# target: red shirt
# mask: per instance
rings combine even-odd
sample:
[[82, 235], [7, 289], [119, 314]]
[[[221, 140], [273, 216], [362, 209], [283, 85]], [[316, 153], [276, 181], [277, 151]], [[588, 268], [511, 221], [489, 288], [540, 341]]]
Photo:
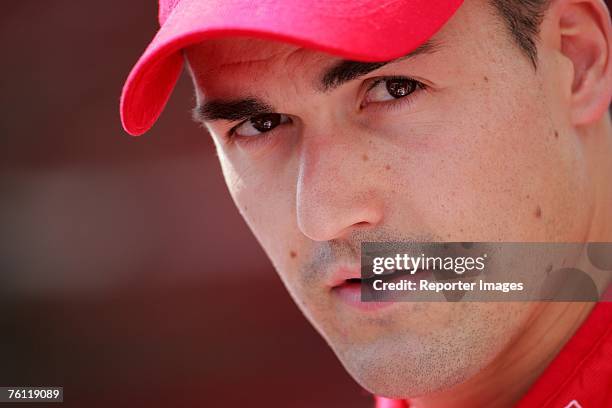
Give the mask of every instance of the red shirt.
[[[518, 408], [603, 408], [612, 407], [612, 302], [600, 302], [593, 309], [587, 318], [574, 335], [567, 343], [537, 381], [516, 406]], [[403, 401], [376, 397], [376, 408], [409, 408], [409, 403]]]

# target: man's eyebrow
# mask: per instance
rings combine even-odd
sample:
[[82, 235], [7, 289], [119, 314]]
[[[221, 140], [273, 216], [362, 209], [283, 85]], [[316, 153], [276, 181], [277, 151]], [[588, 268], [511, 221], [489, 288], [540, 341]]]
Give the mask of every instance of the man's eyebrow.
[[193, 117], [196, 122], [213, 121], [217, 120], [238, 121], [245, 120], [257, 115], [267, 113], [274, 113], [273, 107], [262, 101], [255, 98], [249, 97], [250, 98], [231, 100], [211, 100], [197, 105], [192, 112]]
[[363, 62], [348, 60], [344, 60], [339, 62], [324, 72], [320, 80], [322, 91], [327, 92], [336, 88], [350, 81], [367, 74], [388, 64], [396, 62], [422, 54], [429, 54], [435, 52], [438, 48], [439, 43], [429, 40], [424, 43], [406, 55], [390, 61], [382, 62]]

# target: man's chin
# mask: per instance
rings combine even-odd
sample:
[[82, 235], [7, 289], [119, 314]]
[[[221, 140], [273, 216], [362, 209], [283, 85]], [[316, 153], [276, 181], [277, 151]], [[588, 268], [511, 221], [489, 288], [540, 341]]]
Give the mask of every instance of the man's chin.
[[453, 354], [446, 354], [442, 345], [438, 348], [433, 347], [422, 347], [413, 340], [401, 341], [396, 338], [383, 340], [360, 346], [344, 346], [340, 349], [332, 347], [343, 366], [355, 381], [366, 390], [375, 395], [395, 399], [406, 399], [443, 392], [467, 380], [478, 372], [487, 362], [477, 357], [472, 359], [466, 358], [453, 358]]

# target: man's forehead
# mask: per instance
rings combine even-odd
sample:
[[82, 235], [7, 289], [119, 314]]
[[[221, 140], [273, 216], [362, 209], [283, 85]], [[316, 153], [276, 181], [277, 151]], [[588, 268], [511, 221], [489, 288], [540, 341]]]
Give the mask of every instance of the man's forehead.
[[281, 42], [261, 39], [238, 37], [226, 37], [228, 38], [212, 39], [190, 47], [187, 52], [191, 68], [198, 73], [216, 71], [223, 69], [239, 68], [241, 66], [251, 66], [259, 63], [261, 65], [285, 58], [293, 54], [298, 54], [302, 56], [316, 57], [322, 63], [331, 63], [339, 58], [312, 50]]

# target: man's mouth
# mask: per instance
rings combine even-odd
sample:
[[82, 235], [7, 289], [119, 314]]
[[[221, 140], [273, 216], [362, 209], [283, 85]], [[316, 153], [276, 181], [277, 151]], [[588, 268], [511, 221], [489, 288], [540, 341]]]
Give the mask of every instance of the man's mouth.
[[370, 311], [385, 308], [395, 303], [392, 299], [385, 300], [385, 294], [383, 293], [380, 301], [362, 301], [362, 290], [365, 288], [371, 288], [375, 280], [383, 280], [386, 282], [397, 282], [401, 280], [406, 280], [417, 281], [433, 271], [427, 270], [419, 270], [415, 271], [407, 270], [394, 270], [388, 271], [382, 274], [372, 274], [365, 276], [358, 275], [356, 269], [340, 269], [335, 275], [336, 279], [331, 287], [332, 294], [344, 303], [363, 311]]
[[415, 271], [409, 270], [393, 270], [386, 272], [382, 274], [372, 274], [366, 277], [360, 278], [354, 278], [346, 279], [347, 283], [355, 283], [353, 282], [362, 283], [371, 286], [375, 280], [381, 279], [386, 281], [391, 282], [402, 279], [412, 280], [415, 276], [426, 272], [426, 270], [420, 269]]
[[408, 280], [416, 280], [421, 279], [424, 274], [432, 271], [423, 269], [419, 269], [415, 271], [409, 270], [392, 270], [379, 274], [369, 274], [368, 276], [352, 277], [347, 278], [342, 281], [336, 283], [333, 287], [336, 287], [346, 285], [365, 285], [371, 287], [375, 280], [383, 280], [386, 282], [395, 282], [403, 279]]

